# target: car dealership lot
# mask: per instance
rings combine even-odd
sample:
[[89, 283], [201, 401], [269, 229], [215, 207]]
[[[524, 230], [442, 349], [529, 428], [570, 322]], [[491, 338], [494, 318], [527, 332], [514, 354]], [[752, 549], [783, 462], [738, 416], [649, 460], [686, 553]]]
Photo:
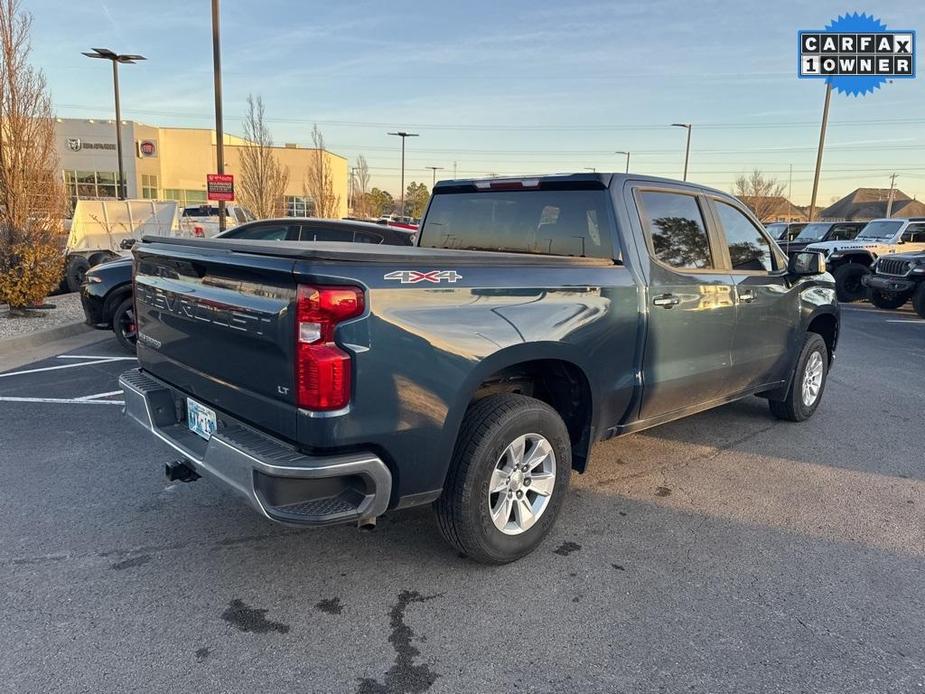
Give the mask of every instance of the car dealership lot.
[[297, 531], [271, 524], [206, 479], [190, 485], [166, 483], [161, 471], [172, 452], [121, 418], [116, 375], [131, 364], [111, 339], [0, 375], [0, 583], [4, 588], [1, 681], [12, 690], [282, 690], [338, 692], [577, 691], [921, 691], [925, 684], [925, 475], [922, 434], [925, 380], [925, 323], [908, 310], [888, 312], [852, 305], [844, 310], [839, 356], [818, 414], [803, 426], [772, 420], [763, 401], [753, 399], [595, 447], [589, 474], [574, 477], [571, 495], [553, 534], [537, 552], [510, 566], [485, 567], [456, 556], [442, 542], [427, 509], [389, 514], [371, 534], [348, 527]]

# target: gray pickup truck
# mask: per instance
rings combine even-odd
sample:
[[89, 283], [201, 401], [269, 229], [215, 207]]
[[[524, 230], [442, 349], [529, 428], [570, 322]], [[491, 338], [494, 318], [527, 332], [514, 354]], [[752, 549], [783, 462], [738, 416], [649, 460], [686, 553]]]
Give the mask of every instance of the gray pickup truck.
[[820, 401], [839, 335], [839, 310], [821, 253], [783, 254], [745, 207], [726, 193], [689, 184], [632, 175], [596, 173], [533, 178], [450, 181], [436, 185], [414, 248], [350, 244], [146, 238], [134, 248], [139, 368], [121, 375], [127, 414], [175, 450], [178, 458], [166, 465], [169, 478], [187, 481], [206, 473], [243, 495], [264, 517], [287, 524], [314, 525], [348, 522], [371, 526], [386, 511], [433, 503], [442, 535], [456, 548], [479, 562], [511, 562], [534, 549], [550, 529], [563, 503], [572, 471], [585, 471], [592, 444], [756, 394], [768, 400], [774, 416], [795, 422], [810, 418]]

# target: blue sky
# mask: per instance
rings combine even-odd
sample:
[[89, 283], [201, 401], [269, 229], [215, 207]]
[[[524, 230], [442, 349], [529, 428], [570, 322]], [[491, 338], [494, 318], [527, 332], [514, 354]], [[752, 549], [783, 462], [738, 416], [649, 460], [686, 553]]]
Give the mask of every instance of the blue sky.
[[[398, 193], [399, 142], [385, 133], [401, 127], [421, 134], [408, 142], [406, 180], [431, 180], [426, 166], [443, 166], [442, 176], [452, 177], [454, 162], [459, 176], [623, 169], [624, 159], [613, 150], [630, 150], [632, 171], [679, 178], [682, 172], [684, 132], [670, 122], [694, 123], [689, 179], [729, 190], [736, 175], [758, 167], [788, 184], [792, 164], [792, 198], [799, 204], [808, 204], [824, 91], [822, 81], [796, 79], [796, 31], [823, 27], [841, 13], [858, 10], [876, 15], [891, 28], [925, 29], [925, 2], [908, 0], [858, 7], [830, 2], [641, 2], [474, 0], [465, 3], [224, 1], [222, 10], [225, 130], [238, 133], [247, 93], [263, 95], [275, 141], [308, 144], [311, 124], [317, 121], [331, 150], [348, 157], [367, 156], [374, 184]], [[60, 117], [112, 117], [111, 76], [104, 64], [81, 57], [80, 51], [99, 46], [146, 55], [149, 61], [122, 69], [123, 117], [158, 125], [209, 127], [213, 120], [209, 1], [26, 0], [23, 6], [34, 14], [34, 62], [46, 72]], [[819, 202], [825, 203], [859, 186], [888, 187], [890, 172], [898, 172], [897, 187], [925, 199], [925, 78], [897, 81], [866, 97], [833, 96]]]

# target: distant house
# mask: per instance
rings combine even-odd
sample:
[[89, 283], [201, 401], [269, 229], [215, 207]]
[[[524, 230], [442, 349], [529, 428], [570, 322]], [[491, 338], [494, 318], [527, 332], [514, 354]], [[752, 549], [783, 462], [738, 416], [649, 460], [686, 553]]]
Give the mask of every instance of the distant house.
[[[819, 218], [824, 221], [861, 221], [886, 217], [890, 189], [884, 188], [859, 188], [819, 213]], [[925, 216], [925, 203], [913, 199], [898, 189], [893, 189], [893, 202], [890, 217], [910, 217]]]
[[739, 196], [740, 200], [764, 223], [773, 222], [804, 222], [808, 219], [805, 210], [795, 205], [782, 196]]

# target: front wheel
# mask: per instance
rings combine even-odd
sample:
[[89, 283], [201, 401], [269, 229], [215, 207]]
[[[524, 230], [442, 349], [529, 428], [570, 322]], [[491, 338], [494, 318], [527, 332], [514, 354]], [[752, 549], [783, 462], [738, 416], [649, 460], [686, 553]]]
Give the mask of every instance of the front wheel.
[[925, 281], [921, 281], [913, 294], [913, 307], [916, 312], [921, 318], [925, 318]]
[[909, 295], [905, 293], [885, 293], [875, 289], [869, 289], [869, 299], [871, 303], [878, 308], [891, 310], [900, 308], [908, 301]]
[[470, 407], [463, 421], [443, 493], [434, 506], [441, 534], [455, 548], [472, 559], [483, 563], [502, 564], [521, 558], [535, 549], [552, 527], [566, 495], [571, 467], [571, 444], [566, 426], [556, 411], [542, 401], [518, 394], [500, 394], [483, 398]]
[[832, 273], [836, 284], [836, 296], [840, 302], [855, 302], [865, 297], [865, 288], [862, 284], [861, 279], [870, 272], [869, 268], [859, 263], [849, 262], [835, 268]]
[[137, 327], [132, 296], [121, 302], [114, 312], [112, 324], [114, 333], [119, 344], [126, 352], [134, 356], [136, 353]]
[[804, 421], [813, 415], [821, 400], [827, 376], [829, 363], [827, 345], [818, 333], [808, 333], [796, 365], [786, 397], [781, 401], [769, 401], [770, 410], [775, 417], [794, 422]]

